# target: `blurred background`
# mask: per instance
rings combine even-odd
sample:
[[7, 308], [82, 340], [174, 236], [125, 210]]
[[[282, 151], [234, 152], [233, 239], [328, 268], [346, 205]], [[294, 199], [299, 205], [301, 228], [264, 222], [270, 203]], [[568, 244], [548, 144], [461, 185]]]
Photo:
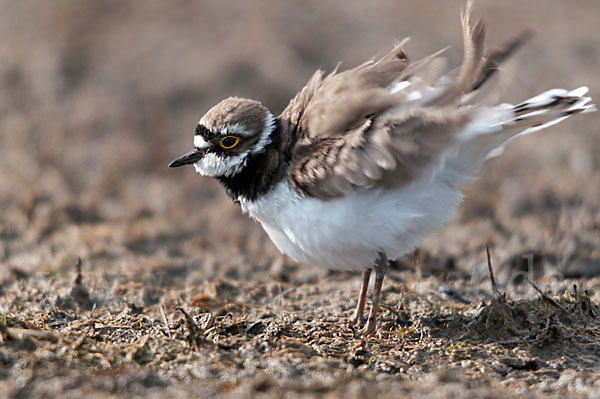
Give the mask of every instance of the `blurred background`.
[[[107, 0], [103, 2], [0, 0], [0, 30], [0, 277], [16, 270], [59, 273], [81, 256], [87, 269], [141, 276], [156, 271], [192, 276], [191, 283], [215, 276], [256, 279], [272, 278], [305, 281], [326, 272], [310, 267], [301, 269], [279, 255], [260, 228], [231, 203], [217, 183], [195, 174], [192, 168], [168, 170], [168, 162], [191, 148], [195, 123], [208, 108], [225, 97], [236, 95], [258, 99], [278, 114], [318, 67], [331, 70], [340, 60], [344, 69], [386, 52], [407, 35], [413, 37], [406, 49], [413, 60], [450, 45], [447, 55], [451, 69], [459, 64], [462, 55], [459, 16], [463, 0], [289, 1], [207, 1]], [[467, 187], [467, 197], [454, 221], [425, 240], [421, 251], [424, 268], [466, 270], [485, 265], [485, 244], [492, 243], [497, 264], [520, 268], [522, 254], [530, 253], [568, 276], [600, 274], [600, 115], [580, 115], [542, 133], [520, 139], [483, 167], [478, 180]], [[587, 84], [596, 102], [600, 101], [600, 3], [596, 0], [476, 1], [475, 15], [487, 17], [489, 44], [499, 44], [530, 27], [537, 35], [502, 71], [501, 91], [493, 100], [516, 102], [553, 87], [573, 88]]]

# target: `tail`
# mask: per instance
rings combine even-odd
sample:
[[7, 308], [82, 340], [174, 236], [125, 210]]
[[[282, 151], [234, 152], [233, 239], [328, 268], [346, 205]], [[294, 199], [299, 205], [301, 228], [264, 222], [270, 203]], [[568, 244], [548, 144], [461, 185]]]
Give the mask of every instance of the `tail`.
[[503, 123], [508, 127], [512, 124], [519, 126], [525, 125], [529, 127], [517, 135], [529, 134], [554, 125], [575, 114], [582, 113], [592, 112], [596, 111], [596, 106], [590, 103], [592, 98], [584, 95], [590, 90], [584, 86], [571, 91], [560, 89], [552, 89], [519, 104], [513, 107], [514, 118]]
[[[466, 10], [462, 15], [462, 23], [464, 48], [463, 63], [455, 79], [439, 78], [437, 82], [425, 82], [430, 88], [430, 94], [426, 95], [426, 87], [414, 85], [412, 81], [402, 82], [392, 90], [399, 91], [410, 86], [413, 91], [407, 94], [408, 100], [416, 99], [420, 105], [439, 107], [457, 107], [459, 112], [464, 111], [470, 120], [458, 136], [458, 142], [443, 155], [440, 163], [433, 173], [433, 178], [443, 180], [454, 186], [470, 180], [486, 159], [501, 154], [506, 143], [518, 136], [533, 133], [556, 124], [577, 113], [594, 112], [596, 108], [587, 94], [589, 88], [583, 87], [574, 90], [552, 89], [514, 106], [507, 104], [491, 107], [483, 107], [468, 105], [481, 88], [497, 70], [499, 65], [532, 36], [527, 30], [500, 49], [489, 51], [485, 43], [485, 24], [482, 19], [471, 25], [470, 18], [473, 6], [473, 0], [467, 0]], [[422, 68], [435, 59], [436, 55], [414, 64]], [[406, 70], [412, 73], [415, 67], [410, 65]]]
[[482, 108], [475, 113], [472, 120], [465, 128], [460, 137], [460, 141], [453, 151], [447, 155], [443, 165], [444, 175], [459, 183], [469, 181], [486, 159], [496, 156], [502, 153], [505, 144], [516, 137], [536, 132], [556, 124], [575, 114], [596, 111], [596, 106], [591, 103], [591, 97], [586, 96], [589, 89], [585, 86], [570, 91], [562, 89], [555, 89], [549, 90], [514, 106], [507, 104], [489, 108]]

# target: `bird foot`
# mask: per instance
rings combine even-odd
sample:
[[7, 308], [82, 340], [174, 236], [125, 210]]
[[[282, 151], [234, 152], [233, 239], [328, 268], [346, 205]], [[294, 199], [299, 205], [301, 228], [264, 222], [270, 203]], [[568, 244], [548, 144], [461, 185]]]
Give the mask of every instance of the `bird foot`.
[[352, 318], [348, 319], [347, 324], [349, 326], [353, 326], [359, 328], [363, 327], [364, 323], [364, 319], [362, 316], [354, 315]]
[[359, 331], [363, 336], [370, 337], [376, 332], [376, 324], [375, 320], [373, 320], [369, 319], [366, 325]]

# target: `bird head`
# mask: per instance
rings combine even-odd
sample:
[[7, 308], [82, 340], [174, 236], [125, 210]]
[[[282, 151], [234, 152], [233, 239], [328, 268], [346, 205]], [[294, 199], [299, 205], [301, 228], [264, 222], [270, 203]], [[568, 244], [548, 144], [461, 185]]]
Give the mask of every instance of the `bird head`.
[[193, 150], [169, 163], [169, 167], [177, 167], [188, 164], [193, 164], [197, 172], [204, 176], [219, 177], [231, 177], [241, 172], [251, 157], [264, 151], [271, 142], [271, 134], [275, 128], [275, 117], [258, 101], [235, 97], [231, 97], [224, 100], [209, 110], [200, 120], [196, 128], [194, 139], [194, 150]]

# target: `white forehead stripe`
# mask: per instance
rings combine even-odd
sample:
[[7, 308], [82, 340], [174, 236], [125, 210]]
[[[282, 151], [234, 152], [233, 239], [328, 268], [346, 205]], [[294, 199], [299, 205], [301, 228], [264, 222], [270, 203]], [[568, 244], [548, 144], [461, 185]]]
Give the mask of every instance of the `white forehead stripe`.
[[250, 137], [252, 134], [252, 132], [248, 130], [242, 125], [238, 123], [233, 125], [232, 125], [222, 128], [220, 131], [221, 134], [224, 135], [234, 134], [243, 137]]
[[211, 144], [204, 140], [204, 138], [200, 135], [195, 135], [194, 138], [194, 147], [201, 149], [208, 148], [210, 145]]

